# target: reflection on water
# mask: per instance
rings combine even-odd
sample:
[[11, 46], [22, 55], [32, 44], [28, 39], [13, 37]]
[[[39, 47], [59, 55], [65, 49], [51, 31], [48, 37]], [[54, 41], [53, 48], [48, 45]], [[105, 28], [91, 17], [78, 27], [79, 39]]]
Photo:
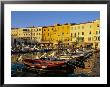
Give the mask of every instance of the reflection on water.
[[66, 72], [62, 70], [63, 71], [51, 71], [43, 72], [39, 73], [35, 71], [31, 71], [27, 70], [25, 65], [20, 63], [12, 63], [11, 66], [11, 74], [12, 72], [11, 76], [14, 77], [88, 77], [88, 75], [86, 74], [81, 73], [81, 74], [67, 73]]

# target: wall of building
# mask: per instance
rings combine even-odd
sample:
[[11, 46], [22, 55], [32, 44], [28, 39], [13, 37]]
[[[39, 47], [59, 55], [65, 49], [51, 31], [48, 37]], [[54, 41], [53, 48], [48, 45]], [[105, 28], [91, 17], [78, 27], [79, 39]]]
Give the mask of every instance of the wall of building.
[[18, 36], [18, 28], [12, 28], [11, 31], [11, 35], [13, 38], [17, 38]]
[[71, 26], [70, 30], [71, 42], [77, 42], [81, 43], [81, 41], [84, 45], [85, 43], [88, 44], [93, 44], [94, 49], [97, 43], [97, 45], [98, 49], [100, 45], [99, 41], [100, 43], [100, 34], [99, 36], [100, 30], [100, 25], [99, 27], [100, 23], [100, 20], [95, 20], [97, 21], [94, 21], [86, 23], [79, 24], [73, 25]]
[[31, 33], [31, 37], [30, 35], [32, 41], [36, 42], [40, 42], [42, 39], [42, 27], [33, 27], [35, 28], [30, 28]]
[[16, 28], [11, 30], [11, 35], [13, 38], [17, 38], [21, 39], [30, 40], [36, 42], [45, 42], [58, 43], [60, 41], [64, 43], [66, 43], [71, 44], [75, 42], [79, 43], [79, 45], [85, 45], [85, 44], [87, 45], [92, 44], [92, 47], [96, 47], [100, 48], [100, 20], [94, 20], [96, 21], [86, 22], [88, 23], [72, 24], [55, 24], [54, 26], [38, 27], [22, 28]]

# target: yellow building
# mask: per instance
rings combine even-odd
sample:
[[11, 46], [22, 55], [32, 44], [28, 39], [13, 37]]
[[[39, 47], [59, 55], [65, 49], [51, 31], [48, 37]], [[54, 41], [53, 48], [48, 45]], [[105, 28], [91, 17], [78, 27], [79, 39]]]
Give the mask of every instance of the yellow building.
[[43, 41], [49, 41], [53, 43], [57, 43], [59, 41], [65, 42], [69, 43], [70, 39], [70, 24], [62, 24], [64, 25], [57, 24], [53, 25], [55, 26], [49, 26], [43, 27]]
[[17, 28], [11, 29], [11, 34], [12, 38], [26, 40], [30, 40], [36, 42], [40, 42], [42, 39], [42, 27], [30, 27], [28, 28]]
[[54, 36], [53, 36], [55, 40], [56, 41], [69, 42], [70, 40], [70, 24], [65, 24], [61, 25], [57, 24], [54, 26]]
[[91, 46], [95, 48], [95, 47], [100, 48], [100, 20], [97, 20], [93, 21], [84, 23], [76, 24], [55, 24], [54, 26], [38, 27], [21, 28], [19, 28], [11, 29], [11, 36], [14, 38], [22, 39], [24, 40], [28, 40], [36, 42], [46, 42], [56, 44], [58, 44], [59, 41], [65, 44], [70, 45], [74, 43], [78, 43], [79, 47], [81, 44], [82, 46], [85, 45], [89, 45], [87, 46], [91, 45], [93, 45]]
[[37, 42], [41, 42], [42, 38], [42, 27], [32, 27], [34, 28], [30, 28], [31, 33], [31, 37], [30, 35], [32, 41]]
[[18, 31], [18, 39], [29, 40], [31, 40], [31, 32], [29, 28], [19, 28]]
[[52, 26], [45, 26], [47, 27], [43, 27], [42, 36], [43, 39], [42, 40], [46, 42], [46, 41], [53, 42], [54, 41], [52, 36], [53, 32], [53, 28], [55, 27]]
[[80, 44], [81, 45], [86, 45], [84, 44], [89, 45], [91, 44], [93, 48], [94, 46], [94, 48], [97, 47], [99, 48], [100, 44], [100, 34], [99, 36], [100, 30], [100, 25], [99, 27], [100, 23], [100, 20], [97, 20], [95, 21], [84, 23], [72, 25], [70, 29], [71, 42], [76, 42]]
[[11, 31], [11, 35], [13, 38], [17, 38], [18, 36], [18, 28], [12, 28]]

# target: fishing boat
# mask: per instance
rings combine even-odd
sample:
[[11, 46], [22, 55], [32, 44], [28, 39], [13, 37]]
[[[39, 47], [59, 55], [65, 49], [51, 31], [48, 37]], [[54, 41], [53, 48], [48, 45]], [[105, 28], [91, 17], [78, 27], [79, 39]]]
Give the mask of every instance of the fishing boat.
[[24, 60], [24, 64], [30, 69], [34, 68], [35, 69], [54, 69], [59, 67], [59, 68], [63, 66], [65, 64], [65, 60], [60, 59], [56, 58], [40, 58], [38, 59], [26, 59]]
[[41, 56], [38, 58], [27, 58], [23, 60], [24, 64], [30, 69], [34, 68], [35, 69], [48, 69], [46, 70], [51, 69], [53, 69], [63, 67], [61, 66], [65, 65], [66, 60], [58, 58], [57, 56], [56, 58], [55, 52], [53, 52], [49, 55], [46, 53], [45, 53]]

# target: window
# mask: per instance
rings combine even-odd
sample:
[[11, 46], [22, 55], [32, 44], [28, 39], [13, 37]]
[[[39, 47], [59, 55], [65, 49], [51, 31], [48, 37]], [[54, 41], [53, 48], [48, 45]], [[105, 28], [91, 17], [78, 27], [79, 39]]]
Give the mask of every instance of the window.
[[82, 41], [84, 41], [84, 37], [83, 36]]
[[88, 33], [91, 34], [91, 31]]
[[98, 34], [98, 31], [96, 31], [96, 34]]
[[79, 36], [79, 31], [78, 34]]
[[97, 41], [97, 36], [96, 39]]
[[23, 29], [23, 31], [29, 31], [27, 29]]
[[98, 41], [100, 41], [100, 35], [98, 38]]
[[74, 37], [76, 37], [76, 33], [75, 32]]
[[84, 26], [82, 26], [82, 29], [84, 29]]
[[69, 26], [67, 26], [67, 29], [69, 29]]
[[55, 27], [54, 31], [56, 32], [57, 31]]
[[82, 35], [84, 35], [84, 32], [82, 32]]
[[71, 32], [71, 36], [72, 38], [72, 34]]
[[91, 38], [90, 36], [90, 40], [91, 42]]
[[91, 41], [91, 37], [88, 37], [88, 41]]
[[91, 29], [91, 24], [90, 27]]
[[99, 27], [99, 24], [97, 24], [97, 27]]
[[63, 32], [62, 35], [64, 34]]
[[78, 26], [78, 29], [80, 29], [80, 26]]

